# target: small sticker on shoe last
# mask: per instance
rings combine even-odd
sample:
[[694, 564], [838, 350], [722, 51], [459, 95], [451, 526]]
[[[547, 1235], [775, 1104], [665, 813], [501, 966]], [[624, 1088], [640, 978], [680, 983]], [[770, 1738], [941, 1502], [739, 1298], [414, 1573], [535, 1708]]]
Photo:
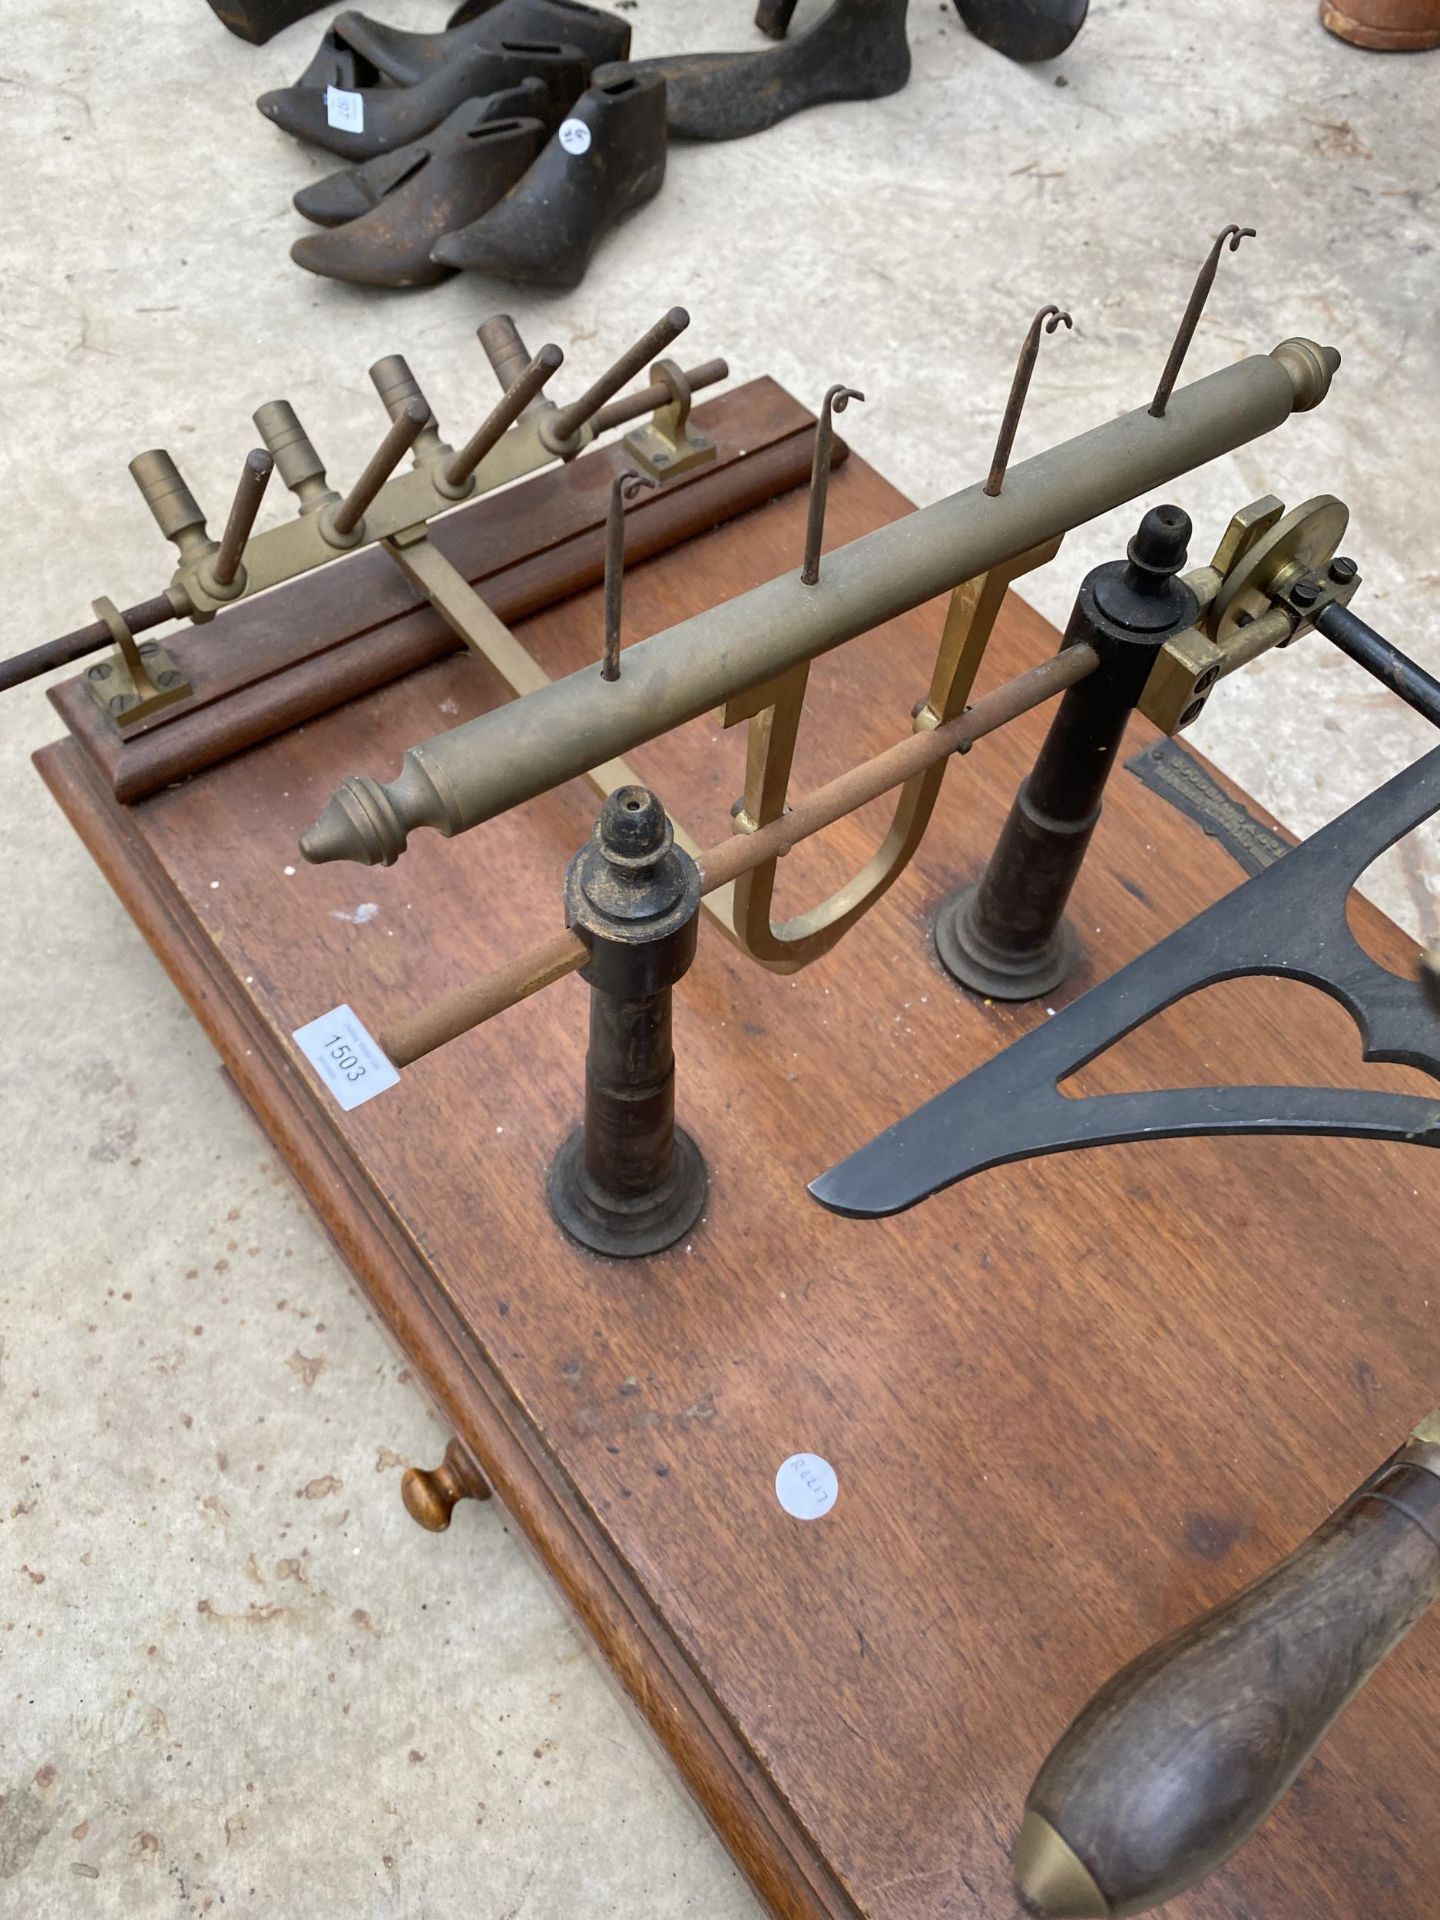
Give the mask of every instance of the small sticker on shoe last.
[[558, 139], [563, 148], [569, 153], [575, 156], [583, 155], [591, 145], [591, 132], [586, 123], [576, 118], [571, 118], [563, 121], [558, 130]]
[[398, 1071], [348, 1005], [343, 1005], [292, 1032], [293, 1040], [326, 1085], [343, 1111], [348, 1112], [399, 1083]]
[[832, 1466], [822, 1457], [802, 1452], [787, 1458], [776, 1473], [775, 1488], [777, 1500], [786, 1513], [802, 1521], [815, 1520], [831, 1510], [838, 1496], [838, 1478]]
[[364, 101], [361, 93], [339, 89], [332, 86], [326, 89], [325, 102], [328, 125], [332, 128], [358, 134], [364, 132]]

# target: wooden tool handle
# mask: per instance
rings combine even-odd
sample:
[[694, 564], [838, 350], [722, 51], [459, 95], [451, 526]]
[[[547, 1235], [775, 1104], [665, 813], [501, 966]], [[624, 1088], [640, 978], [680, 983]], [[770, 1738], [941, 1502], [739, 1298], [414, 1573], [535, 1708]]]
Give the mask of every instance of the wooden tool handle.
[[1432, 1421], [1290, 1556], [1232, 1599], [1142, 1654], [1100, 1689], [1051, 1752], [1032, 1787], [1013, 1861], [1016, 1887], [1027, 1910], [1050, 1919], [1133, 1915], [1175, 1896], [1228, 1858], [1263, 1821], [1352, 1695], [1440, 1595], [1440, 1430]]

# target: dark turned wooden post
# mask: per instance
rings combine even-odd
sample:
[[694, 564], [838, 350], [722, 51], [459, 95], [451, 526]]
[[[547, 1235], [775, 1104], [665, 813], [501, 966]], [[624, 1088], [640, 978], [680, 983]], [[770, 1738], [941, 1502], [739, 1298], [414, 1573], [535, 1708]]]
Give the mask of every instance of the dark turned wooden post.
[[1178, 507], [1162, 506], [1146, 513], [1124, 559], [1095, 568], [1081, 585], [1062, 645], [1089, 642], [1101, 654], [1100, 670], [1064, 695], [1031, 774], [1022, 786], [980, 882], [953, 895], [938, 909], [934, 935], [938, 957], [958, 983], [990, 998], [1021, 1001], [1052, 991], [1078, 959], [1079, 943], [1063, 913], [1100, 816], [1102, 797], [1128, 724], [1161, 646], [1199, 616], [1195, 593], [1176, 577], [1186, 561], [1191, 521]]
[[606, 799], [591, 841], [572, 861], [566, 884], [567, 924], [590, 946], [592, 958], [580, 975], [591, 988], [584, 1122], [564, 1143], [550, 1171], [548, 1193], [552, 1214], [569, 1235], [591, 1250], [619, 1258], [652, 1254], [672, 1245], [692, 1228], [704, 1207], [708, 1184], [704, 1161], [691, 1137], [675, 1125], [671, 1003], [673, 986], [689, 968], [696, 952], [700, 878], [694, 859], [674, 845], [672, 828], [662, 804], [648, 788], [636, 785], [619, 788]]

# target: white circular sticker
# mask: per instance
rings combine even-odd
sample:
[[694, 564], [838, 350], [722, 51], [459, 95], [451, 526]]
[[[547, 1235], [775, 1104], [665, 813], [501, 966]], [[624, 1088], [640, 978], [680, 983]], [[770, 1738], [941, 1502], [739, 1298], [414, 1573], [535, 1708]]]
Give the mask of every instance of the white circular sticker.
[[777, 1472], [775, 1486], [777, 1500], [787, 1514], [804, 1521], [815, 1520], [831, 1510], [838, 1496], [838, 1480], [834, 1469], [824, 1458], [808, 1453], [798, 1453], [786, 1459]]
[[558, 130], [558, 139], [563, 148], [572, 155], [583, 155], [591, 146], [591, 133], [589, 128], [582, 120], [570, 118], [563, 121]]

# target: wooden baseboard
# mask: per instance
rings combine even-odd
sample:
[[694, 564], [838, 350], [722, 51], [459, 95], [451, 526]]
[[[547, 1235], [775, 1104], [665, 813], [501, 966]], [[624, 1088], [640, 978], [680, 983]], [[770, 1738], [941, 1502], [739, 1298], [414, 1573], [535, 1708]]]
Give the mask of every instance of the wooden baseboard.
[[[993, 1170], [893, 1222], [841, 1221], [810, 1202], [804, 1182], [1047, 1012], [987, 1005], [957, 992], [932, 959], [927, 932], [937, 903], [979, 869], [1046, 720], [1033, 714], [954, 763], [918, 860], [830, 958], [789, 979], [755, 969], [707, 928], [676, 1007], [680, 1110], [713, 1170], [708, 1214], [687, 1244], [647, 1262], [600, 1262], [566, 1242], [544, 1209], [544, 1168], [578, 1112], [586, 989], [571, 978], [407, 1070], [391, 1093], [341, 1115], [293, 1050], [291, 1029], [345, 1001], [374, 1029], [558, 928], [563, 868], [593, 822], [594, 800], [580, 781], [452, 842], [420, 833], [394, 870], [298, 866], [294, 842], [342, 776], [392, 767], [404, 746], [500, 697], [480, 663], [451, 653], [126, 806], [100, 759], [73, 738], [41, 751], [39, 769], [218, 1048], [226, 1068], [424, 1381], [771, 1910], [789, 1920], [993, 1920], [1012, 1912], [1007, 1853], [1034, 1768], [1088, 1694], [1126, 1658], [1284, 1554], [1435, 1400], [1433, 1291], [1440, 1199], [1414, 1151], [1369, 1143], [1288, 1140], [1152, 1142]], [[1436, 1857], [1433, 1642], [1422, 1628], [1351, 1708], [1298, 1792], [1229, 1867], [1168, 1910], [1178, 1920], [1366, 1915], [1381, 1884], [1387, 1920], [1430, 1920]], [[1331, 1082], [1366, 1073], [1341, 1009], [1294, 983], [1240, 981], [1197, 995], [1086, 1069], [1086, 1091], [1236, 1078]], [[1224, 848], [1142, 783], [1117, 775], [1073, 906], [1085, 957], [1057, 1006], [1239, 882]], [[816, 663], [795, 774], [802, 792], [905, 734], [944, 620], [942, 606], [921, 608]], [[802, 487], [637, 565], [627, 579], [627, 623], [646, 633], [795, 564], [807, 507]], [[704, 843], [721, 837], [742, 776], [743, 740], [701, 720], [635, 755], [641, 773]], [[863, 863], [885, 825], [876, 807], [786, 859], [782, 912], [829, 891]], [[592, 657], [600, 610], [593, 586], [541, 608], [520, 635], [554, 673]], [[902, 497], [853, 457], [831, 486], [828, 537], [844, 541], [906, 510]], [[794, 1451], [823, 1453], [840, 1477], [835, 1509], [808, 1527], [778, 1508], [775, 1469]], [[1011, 596], [978, 690], [1046, 656], [1054, 630]], [[1401, 970], [1414, 950], [1377, 912], [1354, 903], [1367, 946]]]

